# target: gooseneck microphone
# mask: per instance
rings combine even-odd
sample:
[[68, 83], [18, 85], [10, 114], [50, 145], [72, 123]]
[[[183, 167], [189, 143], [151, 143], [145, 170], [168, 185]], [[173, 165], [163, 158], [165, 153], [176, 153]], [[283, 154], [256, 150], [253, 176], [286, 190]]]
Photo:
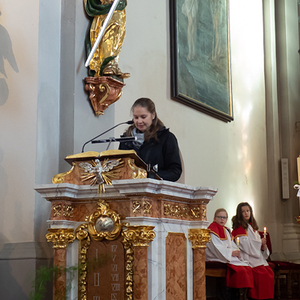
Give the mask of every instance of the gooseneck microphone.
[[103, 135], [113, 129], [123, 124], [128, 124], [130, 125], [134, 123], [133, 120], [128, 120], [130, 121], [122, 122], [116, 125], [101, 133], [95, 137], [89, 140], [83, 144], [82, 149], [82, 153], [84, 152], [84, 148], [86, 145], [87, 144], [91, 142], [97, 138]]

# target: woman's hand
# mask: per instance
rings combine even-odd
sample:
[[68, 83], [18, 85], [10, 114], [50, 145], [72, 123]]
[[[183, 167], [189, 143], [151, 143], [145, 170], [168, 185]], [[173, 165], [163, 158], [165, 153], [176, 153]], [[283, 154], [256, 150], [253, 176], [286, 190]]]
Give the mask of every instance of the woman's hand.
[[232, 252], [232, 256], [235, 257], [241, 258], [239, 257], [241, 257], [240, 252], [239, 250], [236, 250]]
[[262, 245], [261, 248], [262, 250], [266, 250], [267, 249], [266, 238], [262, 238], [261, 241]]

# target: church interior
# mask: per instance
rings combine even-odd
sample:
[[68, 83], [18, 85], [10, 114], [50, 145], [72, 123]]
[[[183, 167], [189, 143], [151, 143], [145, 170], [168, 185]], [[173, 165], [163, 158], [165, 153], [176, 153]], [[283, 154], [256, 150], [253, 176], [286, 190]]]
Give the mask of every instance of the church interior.
[[[67, 250], [57, 249], [46, 235], [59, 226], [71, 227], [70, 218], [55, 218], [54, 203], [60, 199], [72, 204], [76, 197], [81, 201], [95, 201], [97, 188], [86, 185], [63, 189], [58, 181], [53, 183], [54, 175], [69, 172], [73, 162], [86, 142], [111, 128], [102, 138], [121, 137], [128, 125], [114, 126], [132, 119], [131, 106], [136, 99], [146, 97], [154, 100], [158, 116], [177, 138], [182, 166], [182, 174], [177, 182], [160, 181], [155, 179], [141, 179], [119, 180], [105, 191], [112, 210], [122, 215], [127, 213], [121, 202], [130, 197], [133, 206], [139, 194], [146, 206], [146, 198], [153, 197], [152, 205], [169, 205], [169, 201], [188, 203], [188, 195], [201, 199], [202, 218], [180, 219], [176, 213], [165, 214], [161, 221], [155, 212], [151, 216], [127, 216], [126, 221], [132, 226], [151, 226], [150, 233], [154, 234], [146, 247], [138, 247], [135, 256], [148, 265], [146, 287], [141, 284], [140, 293], [147, 292], [147, 299], [165, 300], [176, 299], [183, 300], [216, 299], [214, 291], [216, 282], [206, 277], [206, 283], [196, 276], [195, 266], [205, 273], [205, 266], [195, 263], [196, 257], [203, 259], [203, 249], [198, 252], [191, 237], [193, 228], [205, 229], [213, 221], [215, 209], [224, 208], [228, 213], [227, 227], [232, 228], [231, 220], [240, 202], [248, 202], [252, 207], [260, 230], [266, 227], [272, 243], [271, 260], [300, 264], [300, 201], [295, 186], [300, 180], [300, 163], [296, 160], [300, 155], [300, 74], [299, 57], [300, 49], [300, 0], [213, 0], [216, 11], [209, 17], [204, 11], [208, 8], [206, 0], [198, 0], [196, 31], [201, 42], [201, 34], [207, 29], [206, 18], [218, 16], [218, 7], [223, 5], [227, 10], [221, 21], [228, 26], [227, 55], [223, 60], [227, 61], [228, 98], [229, 110], [220, 114], [205, 105], [194, 105], [187, 94], [184, 101], [173, 95], [179, 71], [173, 69], [193, 67], [199, 79], [207, 76], [196, 66], [207, 63], [204, 59], [187, 57], [174, 66], [174, 58], [179, 54], [174, 47], [174, 17], [181, 16], [188, 25], [188, 19], [180, 9], [187, 0], [148, 1], [126, 0], [126, 32], [118, 60], [123, 84], [117, 98], [100, 113], [96, 113], [86, 88], [88, 73], [85, 41], [93, 19], [86, 11], [87, 0], [25, 1], [17, 2], [5, 0], [0, 3], [0, 266], [0, 299], [15, 300], [31, 299], [36, 272], [43, 266], [49, 268], [60, 259], [59, 254], [67, 255], [63, 260], [67, 266], [78, 263], [79, 238], [67, 246]], [[87, 143], [84, 151], [92, 153], [118, 149], [118, 142], [106, 143]], [[76, 277], [66, 299], [84, 299]], [[286, 291], [288, 275], [280, 273], [276, 287], [282, 285], [281, 298], [292, 296]], [[183, 272], [183, 286], [173, 288], [169, 274]], [[299, 299], [300, 275], [292, 278], [293, 299]], [[47, 286], [46, 299], [55, 299], [51, 281]], [[164, 267], [166, 262], [178, 261], [172, 270]], [[210, 40], [203, 47], [196, 47], [196, 52], [206, 51]], [[146, 299], [135, 291], [133, 299]], [[202, 93], [209, 95], [213, 90], [203, 88]], [[78, 226], [83, 219], [83, 213], [80, 219], [73, 221]], [[179, 31], [180, 35], [186, 38], [189, 33]], [[195, 292], [197, 283], [202, 291]], [[120, 205], [113, 203], [118, 196]], [[123, 297], [102, 299], [131, 299]], [[159, 189], [160, 199], [155, 195]]]

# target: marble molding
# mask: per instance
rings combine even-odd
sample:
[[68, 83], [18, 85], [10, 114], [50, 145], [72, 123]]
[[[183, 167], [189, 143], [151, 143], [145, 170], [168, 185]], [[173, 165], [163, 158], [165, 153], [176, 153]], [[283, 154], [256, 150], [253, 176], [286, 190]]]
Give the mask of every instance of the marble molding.
[[216, 193], [216, 189], [211, 188], [195, 187], [166, 181], [162, 181], [151, 179], [129, 179], [127, 180], [117, 180], [113, 181], [111, 186], [106, 186], [106, 192], [100, 195], [97, 191], [97, 187], [92, 187], [88, 185], [76, 185], [68, 183], [45, 185], [40, 185], [35, 188], [44, 198], [51, 202], [51, 220], [60, 220], [84, 221], [86, 217], [92, 213], [97, 207], [97, 200], [104, 199], [110, 204], [111, 208], [119, 213], [122, 219], [129, 217], [141, 217], [139, 216], [158, 218], [164, 218], [206, 221], [206, 206]]

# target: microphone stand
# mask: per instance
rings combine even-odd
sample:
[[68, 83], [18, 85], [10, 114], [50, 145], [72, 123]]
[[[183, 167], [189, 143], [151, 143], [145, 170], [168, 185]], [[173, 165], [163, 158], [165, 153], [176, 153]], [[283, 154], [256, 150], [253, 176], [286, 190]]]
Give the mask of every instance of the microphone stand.
[[130, 121], [122, 122], [116, 125], [102, 133], [91, 139], [84, 143], [82, 147], [82, 154], [84, 151], [84, 149], [86, 145], [87, 144], [91, 142], [97, 138], [103, 135], [113, 129], [120, 125], [125, 124], [133, 124], [133, 122], [131, 119]]
[[108, 139], [98, 140], [94, 140], [91, 142], [92, 144], [95, 143], [109, 143], [106, 150], [108, 150], [109, 146], [110, 146], [111, 142], [120, 142], [133, 141], [137, 140], [137, 137], [123, 137], [117, 138], [111, 137]]

